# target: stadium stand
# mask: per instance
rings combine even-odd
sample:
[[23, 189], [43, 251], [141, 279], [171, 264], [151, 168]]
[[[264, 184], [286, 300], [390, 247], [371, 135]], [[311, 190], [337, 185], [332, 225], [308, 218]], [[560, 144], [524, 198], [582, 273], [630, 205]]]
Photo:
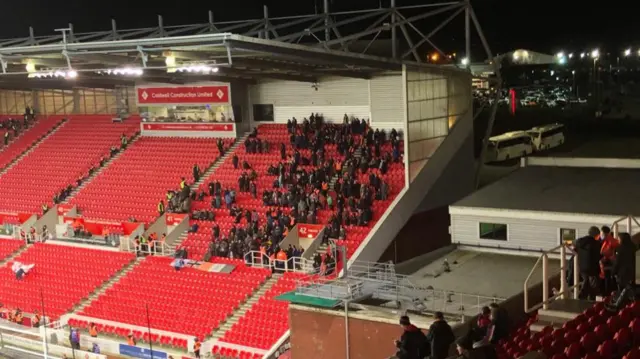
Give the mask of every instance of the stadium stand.
[[[257, 129], [257, 138], [270, 144], [268, 152], [248, 153], [245, 145], [238, 148], [234, 153], [238, 157], [239, 167], [235, 169], [233, 163], [233, 154], [229, 155], [222, 165], [203, 182], [199, 189], [208, 194], [208, 184], [213, 181], [219, 181], [223, 189], [231, 189], [236, 191], [236, 205], [244, 210], [257, 210], [263, 224], [266, 211], [281, 209], [285, 214], [289, 214], [289, 207], [278, 208], [264, 205], [262, 197], [265, 190], [273, 190], [274, 184], [278, 177], [268, 171], [270, 167], [277, 167], [279, 163], [289, 161], [294, 152], [287, 126], [283, 124], [263, 124]], [[347, 247], [347, 253], [350, 257], [359, 246], [405, 184], [403, 163], [390, 162], [386, 175], [375, 169], [367, 169], [366, 173], [357, 169], [355, 179], [360, 183], [369, 183], [369, 174], [373, 172], [389, 185], [388, 195], [386, 199], [373, 201], [373, 219], [365, 226], [345, 225], [346, 237], [338, 243]], [[207, 251], [214, 222], [210, 221], [193, 221], [199, 225], [197, 233], [189, 233], [187, 238], [182, 244], [194, 258], [201, 259]], [[235, 218], [229, 214], [229, 210], [225, 208], [216, 209], [211, 207], [212, 197], [207, 195], [203, 201], [193, 202], [192, 210], [209, 210], [215, 212], [216, 222], [225, 236], [234, 225]], [[238, 179], [245, 170], [241, 166], [246, 161], [259, 176], [256, 180], [257, 192], [256, 199], [249, 192], [240, 192]], [[346, 156], [339, 154], [336, 144], [329, 143], [325, 144], [325, 159], [343, 162]], [[337, 211], [326, 208], [319, 208], [316, 223], [326, 224]], [[379, 150], [383, 154], [392, 152], [392, 144], [386, 141]], [[312, 149], [299, 149], [300, 155], [308, 160], [312, 155]], [[297, 168], [310, 172], [319, 168], [304, 163]], [[353, 156], [359, 158], [362, 154], [362, 147], [352, 146]], [[279, 148], [281, 144], [285, 144], [287, 161], [282, 159]], [[332, 180], [331, 189], [339, 176], [337, 174]], [[242, 218], [239, 225], [246, 226], [246, 220]], [[355, 141], [361, 140], [361, 136], [353, 135]], [[401, 141], [399, 148], [403, 148]]]
[[14, 160], [23, 153], [37, 141], [44, 137], [49, 132], [62, 122], [62, 118], [58, 116], [38, 116], [36, 122], [31, 127], [24, 131], [0, 151], [0, 169], [4, 169]]
[[0, 260], [6, 258], [19, 249], [24, 245], [24, 242], [16, 240], [2, 239], [0, 239]]
[[[205, 272], [197, 269], [184, 268], [177, 272], [171, 265], [173, 258], [161, 257], [148, 257], [118, 282], [101, 295], [79, 314], [84, 316], [111, 320], [144, 327], [148, 326], [145, 305], [149, 304], [149, 320], [152, 328], [201, 338], [205, 338], [264, 282], [269, 274], [269, 270], [247, 267], [242, 260], [233, 260], [221, 258], [216, 259], [213, 263], [230, 263], [236, 266], [231, 274]], [[151, 340], [160, 344], [186, 347], [186, 343], [167, 336], [152, 336]], [[113, 334], [124, 336], [129, 334], [128, 329], [112, 328]], [[147, 340], [142, 331], [133, 331], [135, 338]], [[148, 283], [160, 283], [164, 285], [150, 289]], [[73, 323], [83, 325], [88, 323]]]
[[[134, 256], [130, 253], [105, 251], [82, 248], [73, 248], [52, 244], [36, 243], [18, 256], [15, 260], [25, 264], [35, 264], [35, 266], [21, 282], [14, 279], [15, 275], [11, 269], [11, 263], [0, 268], [0, 303], [9, 308], [19, 308], [28, 313], [33, 313], [41, 310], [43, 305], [45, 314], [53, 320], [68, 312], [84, 298], [113, 276], [127, 264], [134, 260]], [[46, 298], [43, 304], [42, 296]]]
[[207, 169], [220, 155], [214, 139], [143, 137], [131, 144], [123, 154], [103, 171], [71, 200], [71, 204], [77, 205], [85, 218], [109, 222], [122, 222], [131, 218], [148, 223], [153, 221], [158, 215], [156, 208], [158, 201], [164, 199], [167, 191], [178, 187], [182, 176], [192, 181], [191, 170], [194, 164]]
[[[285, 301], [279, 301], [274, 298], [286, 292], [293, 291], [296, 287], [296, 279], [302, 279], [308, 276], [303, 273], [286, 272], [251, 308], [223, 337], [221, 341], [264, 349], [270, 348], [287, 330], [289, 321], [288, 317], [289, 313], [288, 309], [289, 303]], [[218, 354], [215, 347], [212, 354]]]
[[70, 119], [41, 143], [31, 152], [25, 156], [0, 178], [0, 210], [12, 211], [38, 212], [42, 204], [53, 205], [53, 197], [63, 189], [70, 185], [75, 187], [77, 180], [88, 175], [89, 169], [98, 163], [102, 156], [108, 155], [110, 147], [119, 145], [121, 134], [131, 136], [139, 127], [139, 122], [133, 120], [122, 123], [112, 123], [110, 117], [104, 116], [78, 116]]
[[514, 329], [509, 338], [501, 341], [496, 346], [499, 359], [518, 358], [532, 351], [539, 351], [545, 354], [548, 359], [564, 359], [581, 358], [598, 359], [617, 358], [636, 359], [640, 358], [640, 302], [636, 301], [629, 304], [618, 312], [613, 313], [605, 309], [606, 297], [604, 302], [597, 302], [576, 317], [564, 323], [561, 327], [547, 326], [538, 332], [533, 332], [529, 327], [537, 321], [536, 316]]

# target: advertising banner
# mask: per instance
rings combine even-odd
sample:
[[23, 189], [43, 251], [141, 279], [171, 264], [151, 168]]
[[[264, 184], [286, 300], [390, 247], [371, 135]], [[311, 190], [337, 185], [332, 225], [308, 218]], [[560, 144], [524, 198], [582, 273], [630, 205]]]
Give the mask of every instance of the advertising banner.
[[233, 123], [195, 123], [197, 122], [189, 123], [179, 123], [142, 123], [141, 126], [143, 131], [203, 131], [226, 132], [235, 132], [235, 127]]
[[229, 85], [217, 85], [215, 86], [187, 86], [165, 87], [137, 87], [137, 93], [138, 105], [142, 106], [147, 105], [164, 105], [195, 104], [225, 104], [229, 103]]
[[298, 229], [298, 237], [301, 238], [313, 238], [317, 237], [320, 232], [323, 228], [325, 226], [321, 225], [307, 224], [297, 223]]
[[169, 213], [166, 216], [166, 223], [168, 226], [172, 226], [180, 224], [185, 217], [187, 215], [183, 214]]
[[120, 344], [119, 349], [119, 354], [121, 355], [133, 357], [143, 359], [167, 359], [168, 356], [166, 352], [159, 351], [155, 350], [151, 351], [148, 349], [122, 344]]

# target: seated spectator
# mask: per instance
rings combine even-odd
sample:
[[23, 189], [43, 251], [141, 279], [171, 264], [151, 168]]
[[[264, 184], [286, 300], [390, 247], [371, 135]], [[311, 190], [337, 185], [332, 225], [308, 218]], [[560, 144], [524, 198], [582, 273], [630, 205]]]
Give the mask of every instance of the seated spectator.
[[402, 316], [400, 319], [400, 324], [403, 329], [403, 333], [399, 340], [394, 341], [397, 349], [396, 356], [399, 359], [423, 359], [431, 354], [428, 340], [424, 333], [418, 328], [411, 323], [408, 316]]

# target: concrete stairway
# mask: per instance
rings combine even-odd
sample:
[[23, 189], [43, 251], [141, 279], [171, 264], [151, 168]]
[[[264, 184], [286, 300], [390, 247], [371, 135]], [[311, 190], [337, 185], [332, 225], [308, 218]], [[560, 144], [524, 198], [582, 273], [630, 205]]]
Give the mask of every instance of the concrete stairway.
[[188, 235], [188, 231], [184, 231], [176, 241], [175, 241], [171, 244], [167, 245], [167, 250], [168, 248], [169, 253], [175, 253], [176, 250], [187, 237]]
[[77, 314], [85, 308], [95, 299], [100, 295], [104, 293], [130, 271], [139, 263], [145, 258], [143, 257], [137, 257], [119, 271], [105, 283], [99, 287], [86, 298], [73, 308], [72, 313]]
[[538, 309], [538, 321], [530, 326], [530, 330], [533, 332], [540, 332], [547, 326], [551, 326], [555, 328], [559, 328], [563, 326], [564, 323], [575, 318], [585, 310], [593, 306], [593, 302], [584, 300], [570, 299], [558, 299], [558, 300], [551, 302], [548, 309]]
[[[33, 142], [24, 152], [14, 159], [6, 166], [0, 171], [0, 175], [4, 174], [23, 158], [33, 151], [37, 146], [48, 138], [60, 128], [68, 120], [64, 119], [58, 123], [45, 135], [39, 139]], [[19, 136], [17, 139], [21, 138]]]
[[[119, 158], [127, 149], [121, 150], [107, 161], [105, 163], [103, 166], [96, 168], [93, 174], [83, 181], [81, 185], [74, 188], [67, 198], [61, 203], [67, 203], [80, 191], [91, 181], [97, 176], [113, 162]], [[127, 146], [127, 148], [140, 138], [140, 133], [136, 133], [130, 140]]]
[[234, 152], [239, 146], [243, 144], [248, 137], [250, 133], [247, 133], [242, 136], [244, 137], [239, 138], [234, 142], [232, 146], [228, 148], [224, 155], [218, 158], [201, 176], [199, 182], [193, 183], [190, 187], [193, 192], [198, 189], [215, 171], [228, 157], [232, 156]]
[[16, 258], [32, 246], [31, 244], [27, 244], [11, 254], [7, 257], [1, 260], [0, 261], [0, 267], [1, 267], [10, 262]]
[[250, 296], [246, 302], [245, 302], [229, 317], [212, 333], [211, 338], [217, 339], [221, 339], [227, 331], [231, 329], [234, 324], [238, 322], [241, 317], [245, 315], [256, 302], [281, 278], [282, 274], [273, 274], [263, 285]]

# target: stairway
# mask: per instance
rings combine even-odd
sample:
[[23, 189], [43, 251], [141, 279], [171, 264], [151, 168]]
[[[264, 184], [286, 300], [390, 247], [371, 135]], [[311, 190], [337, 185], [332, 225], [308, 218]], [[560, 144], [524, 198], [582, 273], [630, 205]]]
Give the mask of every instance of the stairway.
[[250, 296], [246, 302], [245, 302], [229, 317], [211, 334], [211, 338], [220, 339], [231, 329], [234, 324], [238, 322], [240, 318], [246, 314], [250, 309], [278, 280], [283, 274], [276, 273], [271, 276], [261, 287]]
[[[81, 190], [91, 181], [97, 176], [113, 162], [121, 156], [126, 150], [121, 150], [112, 157], [102, 166], [97, 168], [91, 176], [84, 180], [80, 186], [74, 188], [72, 191], [62, 203], [66, 204]], [[141, 137], [139, 132], [132, 137], [127, 145], [127, 148]]]
[[550, 326], [554, 328], [561, 328], [565, 322], [572, 320], [585, 310], [593, 306], [593, 302], [583, 300], [571, 299], [559, 299], [550, 303], [548, 309], [538, 309], [538, 322], [531, 324], [530, 329], [533, 332], [541, 332], [545, 327]]
[[143, 257], [137, 257], [119, 271], [112, 277], [88, 296], [72, 309], [72, 313], [77, 314], [81, 312], [85, 308], [95, 299], [100, 295], [104, 293], [130, 271], [139, 263], [145, 258]]
[[176, 250], [181, 244], [188, 236], [188, 231], [186, 231], [182, 233], [178, 239], [171, 244], [167, 245], [168, 253], [175, 253]]
[[[67, 122], [67, 119], [63, 119], [58, 123], [45, 135], [31, 144], [23, 153], [14, 159], [5, 167], [0, 171], [0, 175], [4, 174], [23, 158], [33, 151], [38, 145], [44, 141], [59, 129], [63, 124]], [[20, 138], [19, 136], [16, 140]]]
[[16, 258], [32, 246], [31, 244], [27, 244], [16, 251], [9, 256], [0, 261], [0, 267], [1, 267], [10, 262]]
[[193, 183], [190, 187], [192, 191], [196, 191], [204, 182], [210, 178], [210, 177], [215, 171], [227, 158], [233, 154], [236, 148], [243, 144], [250, 134], [251, 133], [247, 133], [242, 136], [244, 137], [239, 138], [234, 142], [232, 146], [227, 149], [224, 155], [218, 158], [201, 176], [199, 182]]

